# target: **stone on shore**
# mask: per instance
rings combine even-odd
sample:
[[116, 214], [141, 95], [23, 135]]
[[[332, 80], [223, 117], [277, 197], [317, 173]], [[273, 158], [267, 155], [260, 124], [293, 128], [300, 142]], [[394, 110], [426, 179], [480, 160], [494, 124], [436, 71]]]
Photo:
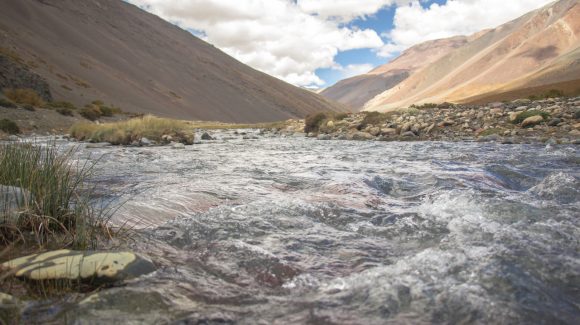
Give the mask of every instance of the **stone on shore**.
[[12, 271], [16, 277], [25, 278], [31, 280], [94, 280], [98, 282], [116, 282], [138, 277], [145, 274], [152, 273], [155, 269], [153, 263], [131, 252], [84, 251], [60, 250], [35, 254], [11, 260], [0, 265], [0, 269]]
[[525, 119], [522, 123], [522, 127], [524, 128], [537, 125], [538, 124], [544, 121], [544, 118], [540, 115], [535, 115], [537, 116], [532, 116]]
[[201, 137], [202, 140], [211, 141], [211, 140], [215, 140], [209, 133], [205, 132], [204, 132]]

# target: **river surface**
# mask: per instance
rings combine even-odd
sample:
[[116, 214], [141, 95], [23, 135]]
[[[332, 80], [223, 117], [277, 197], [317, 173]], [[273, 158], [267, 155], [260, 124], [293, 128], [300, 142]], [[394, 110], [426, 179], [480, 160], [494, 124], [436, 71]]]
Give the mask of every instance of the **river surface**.
[[318, 141], [304, 138], [280, 137], [245, 140], [231, 132], [217, 134], [218, 141], [205, 142], [179, 150], [163, 147], [82, 149], [78, 159], [99, 159], [95, 181], [101, 194], [122, 193], [122, 198], [112, 194], [108, 200], [126, 203], [115, 213], [114, 222], [133, 226], [137, 234], [129, 247], [151, 258], [160, 269], [123, 287], [109, 289], [57, 312], [59, 319], [82, 323], [271, 324], [470, 324], [578, 324], [580, 317], [580, 149], [576, 146], [510, 145], [471, 143]]

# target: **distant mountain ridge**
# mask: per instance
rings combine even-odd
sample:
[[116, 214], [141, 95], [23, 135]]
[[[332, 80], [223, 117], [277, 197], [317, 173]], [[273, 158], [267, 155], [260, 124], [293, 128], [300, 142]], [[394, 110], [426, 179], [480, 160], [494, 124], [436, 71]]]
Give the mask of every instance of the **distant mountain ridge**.
[[[426, 42], [410, 48], [397, 59], [366, 74], [342, 81], [321, 93], [326, 97], [343, 103], [356, 110], [390, 110], [415, 104], [450, 102], [462, 103], [491, 101], [523, 97], [554, 88], [569, 92], [580, 92], [580, 2], [576, 0], [560, 0], [493, 29], [482, 31], [469, 37], [458, 36], [453, 38]], [[378, 75], [382, 81], [390, 77], [392, 82], [377, 86]], [[398, 81], [391, 78], [398, 73], [400, 77]], [[421, 49], [435, 47], [435, 52]]]
[[81, 105], [97, 99], [130, 111], [154, 114], [167, 117], [234, 122], [263, 122], [303, 117], [310, 113], [321, 111], [345, 111], [345, 107], [306, 90], [300, 89], [245, 65], [189, 33], [122, 0], [0, 0], [0, 48], [17, 53], [31, 70], [46, 79], [56, 100], [66, 100]]

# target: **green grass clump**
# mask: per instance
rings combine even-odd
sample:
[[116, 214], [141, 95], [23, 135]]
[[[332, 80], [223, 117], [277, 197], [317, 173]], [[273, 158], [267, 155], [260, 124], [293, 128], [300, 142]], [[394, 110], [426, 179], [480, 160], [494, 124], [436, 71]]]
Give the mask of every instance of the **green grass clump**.
[[529, 110], [531, 111], [526, 111], [518, 114], [514, 120], [511, 122], [514, 124], [519, 124], [523, 122], [526, 119], [533, 116], [542, 116], [544, 120], [547, 120], [550, 116], [550, 114], [546, 112], [537, 110]]
[[108, 218], [103, 210], [93, 207], [93, 190], [87, 181], [92, 172], [93, 164], [74, 165], [73, 160], [74, 149], [63, 152], [53, 145], [37, 145], [30, 143], [11, 143], [0, 145], [0, 185], [19, 187], [30, 194], [18, 201], [18, 211], [0, 211], [0, 242], [6, 246], [22, 240], [29, 250], [33, 245], [40, 249], [69, 247], [76, 249], [96, 248], [97, 240], [107, 226]]
[[13, 121], [9, 119], [1, 119], [0, 122], [0, 130], [6, 133], [14, 135], [14, 134], [18, 134], [20, 133], [20, 129], [17, 124]]
[[480, 134], [479, 132], [479, 136], [483, 137], [495, 134], [501, 135], [504, 131], [503, 129], [497, 128], [492, 128], [484, 130]]
[[565, 95], [563, 91], [556, 89], [551, 89], [543, 93], [535, 95], [530, 95], [527, 99], [534, 100], [538, 100], [551, 98], [555, 98], [564, 97]]
[[1, 98], [0, 99], [0, 107], [11, 108], [17, 108], [17, 105], [11, 101], [7, 99]]
[[19, 88], [17, 89], [4, 89], [4, 95], [9, 99], [15, 103], [24, 105], [28, 104], [37, 107], [43, 107], [45, 104], [44, 100], [32, 89], [27, 89]]
[[147, 115], [143, 117], [119, 122], [102, 124], [98, 125], [89, 123], [80, 123], [73, 125], [70, 131], [71, 136], [81, 141], [104, 142], [108, 142], [115, 145], [125, 145], [139, 140], [144, 137], [157, 142], [162, 142], [162, 135], [171, 135], [176, 141], [180, 141], [187, 144], [192, 144], [194, 139], [194, 126], [185, 121], [154, 117], [155, 116]]
[[421, 110], [422, 109], [428, 109], [437, 108], [438, 106], [438, 104], [432, 103], [423, 103], [425, 104], [418, 105], [414, 104], [409, 107]]

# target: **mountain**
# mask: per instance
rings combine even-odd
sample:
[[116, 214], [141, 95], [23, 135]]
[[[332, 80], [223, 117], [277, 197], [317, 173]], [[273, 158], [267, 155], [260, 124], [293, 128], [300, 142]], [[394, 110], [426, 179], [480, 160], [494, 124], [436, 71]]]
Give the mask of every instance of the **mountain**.
[[65, 100], [81, 105], [97, 99], [133, 112], [151, 113], [161, 116], [189, 119], [212, 120], [228, 122], [261, 122], [303, 117], [309, 113], [320, 111], [344, 111], [346, 107], [329, 101], [314, 93], [295, 87], [243, 64], [186, 31], [121, 0], [0, 0], [0, 52], [16, 53], [20, 61], [47, 81], [55, 100]]
[[321, 94], [330, 99], [344, 104], [355, 110], [361, 110], [366, 102], [385, 91], [394, 87], [409, 77], [409, 76], [457, 48], [467, 43], [468, 38], [463, 36], [455, 37], [425, 42], [414, 46], [403, 52], [399, 57], [387, 64], [378, 67], [368, 73], [340, 81], [335, 85], [324, 90]]
[[[388, 110], [408, 106], [412, 104], [451, 102], [462, 103], [483, 102], [506, 100], [540, 94], [550, 89], [558, 89], [567, 93], [580, 92], [580, 3], [576, 0], [560, 0], [493, 29], [483, 31], [464, 39], [464, 44], [456, 43], [450, 47], [443, 47], [448, 51], [440, 56], [422, 53], [411, 48], [397, 59], [375, 70], [382, 71], [393, 71], [393, 65], [409, 72], [409, 76], [394, 85], [384, 86], [381, 92], [373, 91], [373, 98], [366, 101], [363, 105], [365, 110]], [[410, 53], [414, 54], [413, 62], [419, 62], [423, 60], [427, 63], [417, 68], [411, 64], [401, 66], [396, 62]], [[419, 47], [443, 41], [439, 39], [416, 46]], [[334, 91], [341, 83], [326, 90], [325, 95]], [[328, 96], [349, 105], [353, 105], [342, 98]], [[362, 78], [369, 74], [353, 78]], [[364, 90], [356, 89], [360, 94]], [[356, 107], [360, 108], [360, 102]]]

